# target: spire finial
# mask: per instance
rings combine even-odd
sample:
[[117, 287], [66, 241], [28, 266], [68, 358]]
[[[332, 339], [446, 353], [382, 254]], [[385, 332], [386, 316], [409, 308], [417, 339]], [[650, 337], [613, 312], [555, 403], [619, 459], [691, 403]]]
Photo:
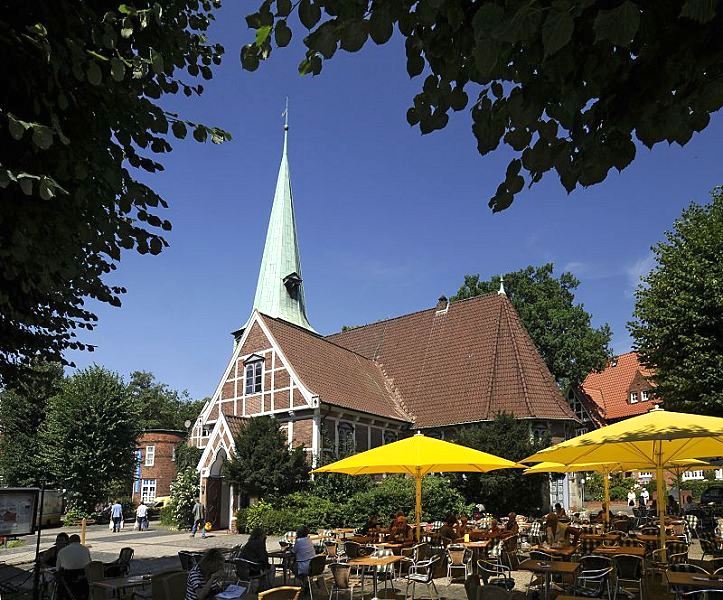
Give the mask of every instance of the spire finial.
[[500, 286], [498, 291], [498, 295], [506, 296], [506, 292], [504, 286], [504, 276], [500, 276]]
[[284, 132], [288, 131], [288, 111], [289, 113], [288, 106], [288, 97], [286, 97], [285, 109], [282, 116], [284, 116]]

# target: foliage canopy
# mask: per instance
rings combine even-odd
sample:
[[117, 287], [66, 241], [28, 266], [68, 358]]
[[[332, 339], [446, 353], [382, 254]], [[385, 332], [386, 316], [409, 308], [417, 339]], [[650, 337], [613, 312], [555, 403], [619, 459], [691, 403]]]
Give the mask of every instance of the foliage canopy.
[[288, 448], [286, 436], [279, 428], [278, 422], [270, 416], [261, 416], [249, 419], [243, 423], [235, 439], [236, 454], [224, 464], [225, 474], [236, 487], [239, 493], [249, 497], [264, 497], [270, 495], [287, 494], [301, 489], [307, 484], [310, 470], [303, 447]]
[[171, 151], [170, 137], [184, 138], [190, 129], [195, 140], [220, 142], [230, 137], [225, 131], [185, 120], [163, 109], [157, 100], [168, 94], [200, 95], [204, 87], [194, 80], [212, 78], [211, 65], [220, 63], [223, 47], [208, 42], [205, 35], [213, 16], [212, 0], [164, 0], [157, 2], [130, 0], [123, 4], [58, 0], [54, 2], [4, 3], [0, 9], [0, 53], [3, 57], [3, 84], [0, 91], [0, 258], [0, 381], [8, 381], [37, 354], [59, 362], [65, 349], [93, 349], [76, 337], [76, 329], [92, 329], [97, 318], [87, 306], [88, 299], [119, 306], [123, 287], [106, 283], [105, 276], [115, 269], [124, 249], [157, 255], [167, 244], [163, 236], [172, 225], [158, 214], [168, 203], [148, 186], [142, 173], [155, 173], [163, 168], [157, 157]]
[[553, 169], [568, 192], [603, 181], [612, 168], [623, 170], [636, 156], [635, 138], [649, 147], [664, 141], [683, 145], [709, 124], [709, 116], [723, 105], [723, 7], [711, 0], [648, 3], [643, 0], [584, 1], [568, 0], [363, 0], [354, 2], [347, 0], [266, 0], [245, 20], [255, 31], [255, 40], [242, 48], [241, 61], [245, 69], [255, 70], [274, 48], [288, 46], [293, 33], [290, 18], [295, 11], [305, 34], [306, 55], [299, 68], [301, 73], [319, 75], [324, 61], [332, 58], [338, 49], [357, 53], [370, 38], [376, 45], [388, 42], [396, 29], [405, 39], [408, 76], [427, 75], [407, 114], [407, 121], [425, 134], [446, 127], [450, 110], [460, 111], [471, 105], [472, 129], [480, 153], [485, 155], [504, 143], [516, 154], [489, 203], [495, 212], [509, 207], [515, 195]]
[[98, 366], [93, 366], [64, 379], [57, 394], [50, 401], [47, 416], [40, 433], [40, 448], [42, 459], [48, 470], [50, 482], [68, 490], [69, 506], [90, 513], [98, 503], [107, 501], [107, 495], [116, 481], [132, 481], [135, 464], [134, 452], [139, 431], [133, 402], [120, 376]]
[[192, 400], [189, 396], [187, 391], [179, 392], [171, 388], [166, 384], [157, 381], [152, 373], [144, 371], [136, 371], [131, 374], [128, 389], [136, 405], [136, 409], [139, 416], [139, 425], [141, 429], [149, 429], [156, 428], [182, 430], [186, 429], [184, 424], [186, 420], [195, 421], [203, 406], [204, 400]]
[[656, 245], [653, 249], [657, 264], [636, 291], [635, 320], [628, 325], [643, 363], [655, 370], [654, 380], [657, 385], [655, 392], [671, 410], [723, 416], [723, 188], [713, 189], [711, 203], [706, 205], [691, 204], [666, 234], [666, 240]]
[[[573, 274], [566, 272], [557, 277], [553, 275], [553, 265], [549, 263], [539, 267], [530, 267], [504, 275], [504, 285], [506, 292], [552, 375], [563, 389], [569, 385], [581, 383], [589, 372], [600, 370], [605, 367], [611, 351], [609, 345], [613, 333], [607, 324], [597, 328], [592, 327], [590, 314], [585, 311], [582, 305], [574, 303], [574, 291], [580, 283]], [[466, 275], [463, 283], [452, 300], [458, 300], [496, 291], [500, 288], [499, 276], [483, 282], [478, 275]]]

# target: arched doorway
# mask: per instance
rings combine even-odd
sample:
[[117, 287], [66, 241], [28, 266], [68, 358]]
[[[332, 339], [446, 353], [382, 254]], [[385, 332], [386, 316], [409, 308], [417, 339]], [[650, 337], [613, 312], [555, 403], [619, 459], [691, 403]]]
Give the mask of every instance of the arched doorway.
[[222, 469], [223, 465], [227, 459], [227, 452], [222, 448], [218, 452], [214, 461], [210, 467], [209, 471], [209, 475], [206, 482], [206, 500], [207, 520], [211, 522], [213, 529], [228, 529], [229, 525], [230, 493], [229, 485], [225, 480], [222, 474]]

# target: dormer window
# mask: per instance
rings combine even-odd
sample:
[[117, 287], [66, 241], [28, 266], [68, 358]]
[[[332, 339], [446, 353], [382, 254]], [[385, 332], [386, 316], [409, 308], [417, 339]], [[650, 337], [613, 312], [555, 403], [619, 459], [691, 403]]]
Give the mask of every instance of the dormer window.
[[648, 401], [650, 398], [650, 394], [648, 390], [644, 390], [642, 391], [641, 392], [641, 401]]
[[298, 294], [302, 281], [301, 277], [295, 272], [294, 272], [283, 278], [283, 283], [287, 290], [290, 296], [295, 299], [298, 297]]
[[630, 403], [631, 404], [633, 404], [638, 403], [639, 399], [639, 397], [638, 392], [630, 392], [630, 397], [629, 395]]
[[264, 358], [258, 355], [252, 355], [244, 362], [245, 368], [245, 394], [248, 395], [259, 393], [262, 391], [263, 371]]

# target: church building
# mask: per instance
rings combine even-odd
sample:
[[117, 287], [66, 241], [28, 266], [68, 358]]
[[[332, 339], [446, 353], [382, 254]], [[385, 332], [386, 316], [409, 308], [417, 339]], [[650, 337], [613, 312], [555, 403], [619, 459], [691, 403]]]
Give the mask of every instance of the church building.
[[418, 431], [443, 438], [461, 427], [494, 419], [498, 413], [506, 412], [529, 422], [531, 436], [550, 434], [557, 440], [572, 436], [579, 423], [559, 389], [501, 286], [500, 292], [455, 302], [440, 298], [435, 307], [329, 335], [317, 333], [308, 319], [290, 179], [286, 124], [283, 151], [252, 311], [243, 326], [234, 331], [234, 349], [214, 392], [192, 428], [191, 443], [204, 449], [199, 465], [202, 498], [215, 528], [229, 528], [241, 495], [223, 477], [222, 463], [234, 454], [234, 438], [243, 420], [260, 415], [274, 415], [290, 446], [303, 446], [313, 464], [323, 452], [346, 450], [363, 451], [398, 439]]

